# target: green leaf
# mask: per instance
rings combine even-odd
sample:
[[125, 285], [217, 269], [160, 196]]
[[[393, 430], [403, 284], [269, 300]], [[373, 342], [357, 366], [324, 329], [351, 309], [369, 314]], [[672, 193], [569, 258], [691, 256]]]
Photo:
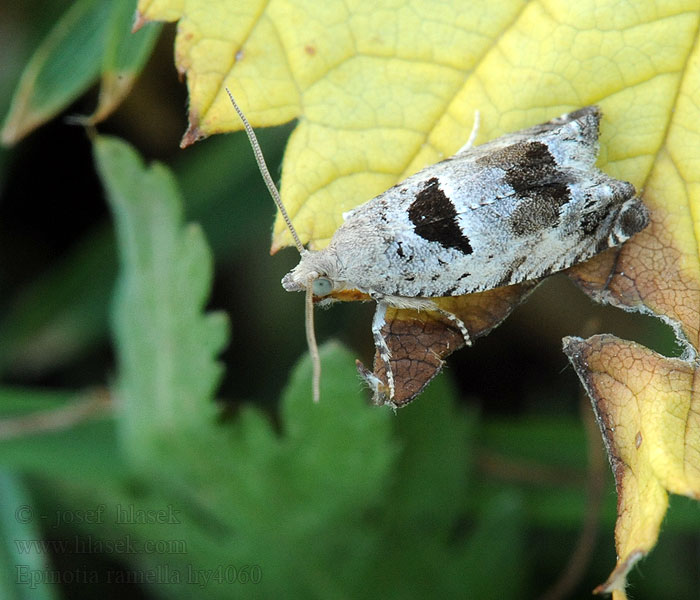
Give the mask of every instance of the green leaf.
[[136, 4], [134, 0], [111, 2], [107, 0], [78, 0], [63, 16], [36, 50], [25, 69], [16, 90], [2, 129], [2, 140], [5, 145], [15, 143], [37, 127], [54, 117], [97, 82], [101, 74], [102, 84], [97, 109], [91, 117], [77, 120], [78, 122], [95, 123], [107, 117], [128, 93], [150, 54], [160, 31], [160, 25], [149, 25], [133, 35], [130, 30]]
[[[299, 471], [293, 482], [294, 490], [303, 497], [327, 496], [325, 510], [347, 518], [350, 506], [353, 513], [378, 503], [387, 482], [382, 482], [393, 463], [398, 449], [391, 437], [391, 416], [389, 412], [368, 406], [367, 399], [362, 392], [350, 353], [333, 344], [324, 345], [321, 402], [313, 404], [311, 396], [311, 374], [310, 361], [306, 357], [294, 372], [283, 398], [281, 410], [284, 461], [291, 460]], [[353, 496], [365, 498], [364, 504], [358, 504]]]
[[33, 499], [17, 476], [0, 470], [0, 504], [4, 509], [0, 515], [0, 594], [4, 600], [54, 600], [58, 598], [58, 590], [56, 585], [38, 585], [33, 576], [41, 576], [46, 573], [50, 566], [47, 560], [47, 554], [31, 547], [31, 542], [41, 538], [39, 527], [40, 516], [35, 509]]
[[62, 17], [33, 55], [20, 80], [2, 130], [2, 141], [6, 144], [14, 143], [31, 131], [53, 117], [89, 88], [95, 81], [100, 71], [103, 54], [104, 41], [108, 28], [111, 11], [111, 3], [104, 0], [78, 0]]
[[[450, 400], [454, 395], [447, 378], [441, 376], [432, 385], [429, 395], [401, 410], [399, 417], [396, 422], [397, 433], [402, 442], [401, 458], [392, 494], [396, 501], [390, 515], [397, 534], [406, 530], [407, 524], [418, 533], [428, 534], [442, 540], [448, 539], [455, 521], [464, 507], [468, 492], [469, 466], [473, 458], [472, 446], [476, 431], [477, 417], [475, 412], [466, 413], [457, 410]], [[425, 485], [426, 480], [433, 483], [429, 486]]]
[[118, 389], [124, 413], [122, 422], [128, 454], [140, 463], [147, 461], [160, 442], [185, 431], [197, 431], [215, 418], [215, 407], [211, 398], [223, 371], [215, 358], [227, 341], [227, 318], [220, 313], [201, 314], [212, 282], [212, 262], [210, 252], [198, 226], [182, 226], [182, 203], [173, 177], [164, 166], [157, 164], [147, 168], [134, 150], [125, 143], [114, 138], [98, 137], [95, 141], [95, 158], [115, 218], [122, 271], [114, 307], [114, 327], [119, 365]]
[[[40, 274], [11, 300], [7, 312], [0, 316], [0, 375], [10, 372], [40, 374], [66, 365], [89, 352], [105, 340], [108, 332], [108, 306], [116, 276], [117, 264], [113, 229], [106, 224], [97, 226], [45, 272]], [[186, 213], [188, 218], [201, 224], [218, 259], [226, 260], [259, 250], [260, 257], [267, 253], [268, 229], [263, 220], [272, 212], [271, 206], [265, 202], [267, 191], [260, 177], [246, 136], [242, 132], [228, 136], [218, 136], [194, 147], [178, 158], [173, 168], [187, 202]], [[270, 166], [279, 164], [288, 129], [275, 128], [257, 132]]]
[[[519, 584], [523, 559], [520, 503], [510, 495], [501, 495], [469, 519], [463, 510], [468, 496], [476, 416], [459, 412], [444, 378], [438, 379], [420, 402], [396, 415], [385, 409], [371, 406], [355, 371], [351, 354], [334, 343], [322, 347], [323, 374], [320, 404], [311, 402], [311, 364], [307, 356], [294, 371], [284, 394], [277, 428], [261, 411], [246, 405], [230, 423], [200, 422], [197, 432], [182, 429], [160, 442], [170, 453], [148, 453], [149, 462], [132, 475], [96, 481], [67, 475], [51, 483], [64, 512], [105, 505], [104, 520], [79, 524], [94, 540], [132, 540], [137, 551], [119, 556], [129, 563], [129, 572], [150, 573], [159, 578], [150, 591], [168, 598], [230, 598], [233, 584], [237, 597], [420, 598], [432, 592], [447, 597], [458, 597], [467, 588], [488, 597], [491, 589], [508, 598]], [[228, 582], [226, 577], [257, 568], [262, 572], [262, 581], [254, 586]], [[156, 542], [164, 550], [156, 553], [143, 550]], [[139, 367], [150, 373], [155, 367], [146, 360]], [[127, 409], [118, 418], [140, 418]], [[146, 517], [171, 514], [173, 520]], [[179, 582], [163, 587], [173, 577]]]
[[[440, 597], [460, 597], [466, 583], [462, 573], [466, 566], [455, 544], [455, 532], [465, 517], [464, 509], [469, 491], [470, 475], [473, 458], [472, 448], [477, 420], [475, 413], [465, 413], [454, 405], [454, 394], [445, 377], [440, 377], [425, 391], [420, 400], [399, 411], [394, 421], [396, 435], [401, 448], [398, 462], [392, 474], [383, 514], [377, 519], [382, 542], [374, 549], [376, 556], [367, 579], [373, 582], [373, 591], [381, 598]], [[469, 557], [479, 566], [480, 560]]]
[[91, 395], [65, 391], [45, 391], [8, 387], [2, 387], [0, 394], [0, 465], [6, 468], [42, 476], [74, 478], [79, 474], [81, 481], [93, 483], [99, 480], [116, 478], [125, 472], [125, 466], [119, 454], [114, 451], [117, 441], [115, 423], [99, 393]]
[[467, 542], [462, 559], [463, 568], [462, 575], [466, 584], [463, 589], [464, 597], [471, 598], [522, 598], [524, 567], [524, 553], [523, 508], [517, 495], [504, 492], [494, 497], [492, 503], [482, 510]]
[[379, 534], [397, 448], [392, 436], [392, 413], [369, 405], [360, 387], [351, 354], [333, 343], [321, 349], [324, 371], [321, 404], [312, 403], [310, 393], [311, 367], [307, 356], [295, 370], [283, 398], [279, 434], [260, 410], [245, 406], [233, 422], [225, 424], [208, 423], [195, 435], [173, 437], [170, 447], [177, 453], [157, 462], [128, 487], [103, 486], [82, 488], [72, 481], [58, 487], [63, 505], [88, 506], [104, 502], [109, 514], [132, 506], [134, 512], [172, 508], [176, 512], [178, 523], [107, 519], [102, 523], [85, 525], [95, 538], [107, 539], [129, 535], [138, 547], [150, 540], [185, 540], [187, 552], [141, 553], [125, 556], [137, 570], [163, 571], [166, 566], [181, 576], [182, 585], [153, 586], [153, 591], [171, 598], [192, 598], [193, 590], [198, 598], [230, 598], [231, 586], [216, 580], [200, 588], [186, 573], [212, 571], [219, 565], [239, 567], [260, 565], [264, 580], [249, 590], [236, 584], [236, 594], [275, 597], [346, 596], [364, 580], [357, 573], [367, 573], [381, 560], [384, 538]]
[[93, 124], [105, 119], [119, 104], [129, 92], [147, 60], [150, 56], [161, 30], [161, 25], [150, 24], [133, 33], [131, 29], [135, 11], [135, 1], [122, 1], [112, 3], [112, 13], [106, 39], [102, 66], [100, 94], [97, 107], [93, 115], [80, 121]]
[[116, 260], [112, 230], [98, 229], [74, 245], [66, 256], [32, 281], [13, 298], [8, 310], [0, 319], [0, 374], [6, 372], [39, 374], [68, 364], [78, 356], [83, 355], [104, 340], [107, 330], [107, 313], [116, 271]]
[[[554, 530], [564, 528], [573, 529], [581, 525], [587, 510], [586, 486], [588, 477], [585, 433], [581, 421], [573, 417], [557, 417], [528, 416], [515, 419], [494, 418], [483, 422], [479, 430], [479, 451], [484, 475], [468, 499], [475, 511], [484, 510], [505, 487], [522, 486], [521, 500], [530, 522]], [[615, 503], [610, 480], [601, 516], [609, 524], [614, 523]]]

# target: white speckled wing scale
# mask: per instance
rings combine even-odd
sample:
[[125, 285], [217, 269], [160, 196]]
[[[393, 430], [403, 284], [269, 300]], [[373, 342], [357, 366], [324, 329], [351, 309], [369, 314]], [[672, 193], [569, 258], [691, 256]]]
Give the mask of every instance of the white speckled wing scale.
[[427, 168], [347, 214], [346, 222], [338, 229], [325, 253], [333, 264], [329, 275], [337, 287], [355, 288], [377, 296], [432, 297], [460, 295], [538, 278], [581, 262], [607, 248], [620, 244], [647, 225], [647, 212], [630, 183], [615, 180], [596, 168], [600, 112], [597, 107], [588, 107], [559, 118], [467, 150]]

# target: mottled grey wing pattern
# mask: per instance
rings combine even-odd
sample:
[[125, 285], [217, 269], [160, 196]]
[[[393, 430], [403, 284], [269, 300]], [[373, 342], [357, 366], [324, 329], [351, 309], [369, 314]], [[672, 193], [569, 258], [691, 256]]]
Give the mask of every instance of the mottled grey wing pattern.
[[599, 108], [590, 106], [559, 118], [464, 151], [413, 176], [351, 212], [330, 245], [337, 256], [344, 258], [338, 275], [352, 285], [382, 294], [409, 297], [431, 297], [460, 295], [538, 278], [576, 264], [611, 246], [619, 245], [647, 225], [647, 214], [632, 185], [609, 177], [594, 166], [598, 148]]

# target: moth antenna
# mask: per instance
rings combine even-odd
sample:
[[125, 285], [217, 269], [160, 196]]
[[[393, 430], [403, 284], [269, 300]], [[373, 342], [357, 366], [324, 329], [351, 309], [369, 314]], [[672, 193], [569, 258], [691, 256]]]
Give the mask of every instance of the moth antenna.
[[313, 281], [314, 277], [310, 277], [306, 287], [305, 308], [305, 324], [307, 344], [312, 362], [313, 369], [312, 390], [314, 403], [318, 403], [320, 399], [320, 390], [321, 364], [319, 351], [315, 335], [314, 322], [313, 291]]
[[[235, 101], [230, 90], [226, 87], [226, 91], [234, 108], [242, 121], [262, 177], [293, 238], [295, 244], [300, 254], [304, 256], [308, 251], [304, 248], [283, 204], [278, 190], [271, 177], [254, 131], [240, 108]], [[313, 280], [317, 278], [318, 274], [313, 274], [309, 279], [306, 289], [305, 306], [305, 321], [306, 337], [313, 368], [312, 392], [314, 402], [318, 403], [320, 398], [321, 360], [315, 335], [314, 322], [313, 293]]]
[[307, 252], [302, 243], [292, 223], [282, 202], [279, 192], [272, 179], [269, 172], [256, 136], [252, 127], [235, 101], [230, 90], [226, 87], [225, 89], [234, 108], [240, 117], [253, 150], [254, 155], [261, 174], [269, 191], [279, 210], [293, 238], [295, 244], [300, 254], [303, 255]]

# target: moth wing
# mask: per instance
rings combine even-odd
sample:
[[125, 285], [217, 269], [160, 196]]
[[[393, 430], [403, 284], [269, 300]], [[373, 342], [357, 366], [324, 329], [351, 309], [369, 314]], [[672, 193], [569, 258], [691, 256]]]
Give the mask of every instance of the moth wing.
[[592, 166], [596, 161], [598, 149], [599, 126], [602, 115], [600, 107], [593, 105], [568, 113], [544, 123], [507, 134], [478, 146], [467, 148], [456, 154], [453, 159], [475, 161], [481, 157], [497, 153], [503, 148], [518, 142], [529, 141], [541, 141], [556, 149], [554, 155], [558, 164], [565, 165], [572, 163], [584, 166]]
[[[388, 296], [429, 297], [457, 296], [535, 279], [571, 266], [627, 239], [646, 225], [646, 212], [631, 184], [611, 178], [595, 167], [600, 110], [596, 107], [588, 107], [468, 150], [427, 168], [356, 209], [335, 235], [333, 243], [346, 281], [359, 289]], [[629, 221], [630, 227], [620, 227], [621, 221]]]

